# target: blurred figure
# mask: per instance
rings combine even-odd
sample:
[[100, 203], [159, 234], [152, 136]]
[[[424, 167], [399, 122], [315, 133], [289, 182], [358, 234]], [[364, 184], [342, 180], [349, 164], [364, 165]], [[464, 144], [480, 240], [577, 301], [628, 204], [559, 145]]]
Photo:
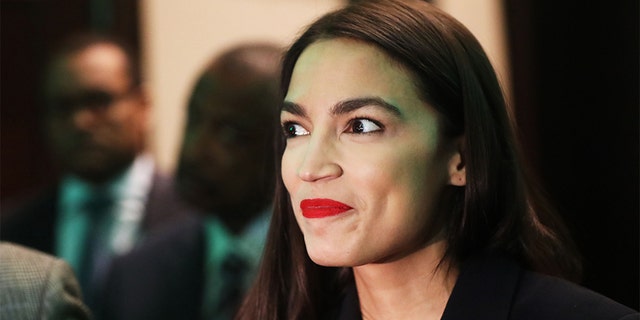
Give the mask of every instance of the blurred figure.
[[0, 319], [90, 319], [89, 309], [83, 304], [78, 283], [72, 270], [66, 262], [46, 254], [21, 246], [6, 242], [0, 242], [0, 302]]
[[179, 192], [203, 214], [201, 218], [177, 225], [129, 254], [114, 261], [105, 298], [105, 319], [230, 319], [238, 306], [243, 294], [250, 284], [260, 259], [271, 213], [274, 179], [274, 158], [273, 139], [276, 133], [279, 105], [278, 80], [281, 51], [278, 47], [268, 44], [247, 44], [232, 48], [215, 58], [197, 80], [189, 102], [187, 123], [177, 173]]
[[27, 203], [2, 224], [2, 238], [59, 256], [69, 262], [78, 275], [88, 306], [92, 306], [112, 256], [129, 251], [147, 232], [173, 220], [182, 212], [178, 196], [174, 194], [171, 180], [158, 172], [151, 157], [145, 153], [147, 122], [150, 107], [142, 87], [138, 66], [125, 44], [106, 36], [91, 34], [82, 34], [69, 39], [53, 56], [47, 70], [43, 93], [45, 107], [43, 122], [50, 147], [62, 173], [59, 183], [41, 196]]
[[277, 127], [278, 85], [280, 51], [276, 46], [257, 44], [236, 47], [229, 50], [208, 66], [197, 82], [190, 98], [186, 125], [178, 169], [177, 180], [180, 193], [190, 203], [206, 212], [215, 213], [232, 233], [240, 233], [255, 216], [257, 212], [264, 211], [272, 200], [274, 180], [273, 138]]

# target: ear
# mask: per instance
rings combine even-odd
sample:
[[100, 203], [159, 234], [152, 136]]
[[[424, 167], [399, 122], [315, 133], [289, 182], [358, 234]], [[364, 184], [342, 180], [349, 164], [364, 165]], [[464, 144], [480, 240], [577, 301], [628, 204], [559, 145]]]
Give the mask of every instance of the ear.
[[140, 83], [136, 89], [137, 101], [137, 111], [138, 116], [142, 118], [141, 120], [144, 124], [145, 128], [149, 126], [149, 122], [151, 117], [151, 99], [149, 89], [145, 83]]
[[148, 135], [152, 132], [150, 132], [152, 123], [151, 122], [151, 104], [149, 91], [147, 86], [143, 83], [138, 85], [135, 92], [136, 97], [134, 118], [136, 118], [136, 122], [140, 129], [143, 140], [148, 140]]
[[448, 167], [449, 177], [449, 184], [455, 186], [466, 186], [466, 167], [465, 160], [463, 156], [464, 144], [464, 136], [456, 139], [456, 148], [455, 150], [449, 159]]
[[151, 97], [149, 88], [146, 83], [142, 83], [138, 85], [137, 92], [139, 100], [139, 105], [147, 112], [149, 111], [151, 104]]

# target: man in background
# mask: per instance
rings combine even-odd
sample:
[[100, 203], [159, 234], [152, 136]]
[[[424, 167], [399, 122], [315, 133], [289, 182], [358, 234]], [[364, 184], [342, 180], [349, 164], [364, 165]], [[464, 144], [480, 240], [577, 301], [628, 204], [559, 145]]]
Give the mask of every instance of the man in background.
[[105, 319], [231, 319], [252, 279], [260, 259], [271, 213], [275, 170], [274, 139], [277, 135], [280, 100], [278, 89], [281, 50], [272, 44], [251, 44], [237, 45], [218, 56], [208, 65], [195, 84], [188, 106], [187, 122], [176, 176], [180, 194], [201, 213], [201, 218], [176, 225], [125, 256], [115, 260], [108, 279], [109, 284], [104, 300]]
[[128, 252], [149, 232], [177, 219], [184, 210], [175, 192], [170, 178], [161, 175], [156, 168], [153, 160], [145, 151], [147, 136], [147, 125], [150, 108], [142, 83], [137, 63], [125, 44], [107, 36], [92, 34], [82, 34], [68, 39], [53, 56], [48, 66], [43, 89], [44, 104], [43, 123], [50, 148], [62, 174], [59, 183], [43, 194], [27, 203], [2, 222], [1, 239], [14, 242], [58, 256], [67, 261], [77, 273], [87, 305], [95, 307], [95, 298], [103, 284], [105, 273], [112, 257]]

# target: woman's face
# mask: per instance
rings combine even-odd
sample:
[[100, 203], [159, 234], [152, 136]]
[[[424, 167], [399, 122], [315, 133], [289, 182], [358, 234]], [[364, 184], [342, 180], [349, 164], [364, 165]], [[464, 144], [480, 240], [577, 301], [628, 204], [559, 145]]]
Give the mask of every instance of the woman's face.
[[447, 145], [439, 138], [438, 113], [420, 99], [409, 73], [374, 46], [348, 39], [333, 39], [315, 42], [303, 52], [296, 63], [281, 114], [281, 121], [288, 141], [282, 159], [282, 178], [289, 193], [297, 222], [302, 231], [308, 253], [314, 262], [327, 266], [355, 266], [396, 260], [426, 246], [441, 229], [433, 225], [434, 209], [437, 197], [445, 185], [451, 180], [449, 171], [457, 156], [457, 149]]

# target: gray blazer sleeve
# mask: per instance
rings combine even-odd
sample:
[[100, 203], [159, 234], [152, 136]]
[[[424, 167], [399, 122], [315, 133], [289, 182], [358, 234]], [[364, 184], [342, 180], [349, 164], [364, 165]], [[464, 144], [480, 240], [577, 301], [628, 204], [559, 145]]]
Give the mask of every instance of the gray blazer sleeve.
[[54, 320], [63, 319], [75, 319], [82, 320], [91, 318], [88, 308], [83, 304], [79, 285], [71, 268], [65, 261], [37, 251], [3, 241], [0, 245], [0, 319], [50, 319]]

